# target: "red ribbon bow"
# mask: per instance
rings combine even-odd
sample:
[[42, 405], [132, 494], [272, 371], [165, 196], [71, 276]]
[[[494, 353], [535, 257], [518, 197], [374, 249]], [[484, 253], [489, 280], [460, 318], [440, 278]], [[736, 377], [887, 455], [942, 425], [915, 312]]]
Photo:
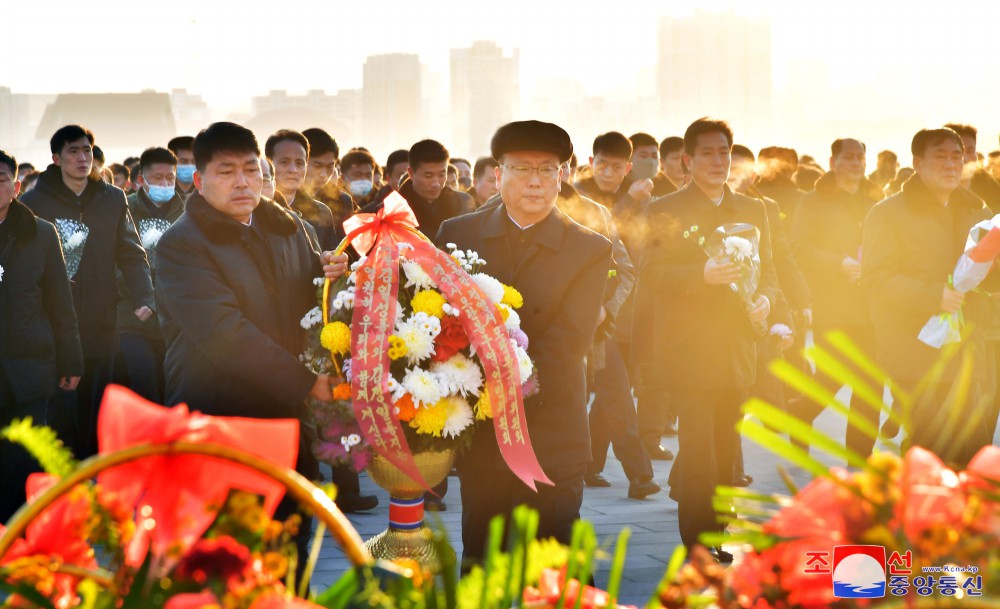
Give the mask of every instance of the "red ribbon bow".
[[360, 255], [364, 255], [373, 248], [380, 234], [386, 231], [398, 233], [417, 229], [419, 224], [412, 210], [406, 201], [399, 193], [394, 191], [384, 200], [383, 207], [375, 213], [359, 213], [345, 220], [343, 224], [348, 240], [354, 248]]

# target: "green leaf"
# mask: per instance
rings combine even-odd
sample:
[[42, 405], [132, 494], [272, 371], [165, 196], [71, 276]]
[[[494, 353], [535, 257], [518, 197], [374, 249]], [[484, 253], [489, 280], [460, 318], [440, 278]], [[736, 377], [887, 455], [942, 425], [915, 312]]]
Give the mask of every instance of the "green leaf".
[[13, 583], [6, 580], [0, 574], [0, 591], [19, 596], [35, 605], [44, 609], [55, 609], [53, 603], [46, 597], [39, 592], [31, 585], [24, 583]]
[[772, 452], [818, 477], [827, 475], [827, 467], [813, 458], [805, 451], [759, 423], [749, 419], [744, 419], [738, 423], [738, 430], [746, 437], [756, 442]]
[[614, 557], [610, 569], [607, 591], [613, 603], [617, 600], [625, 564], [628, 542], [632, 533], [629, 528], [625, 527], [619, 533], [615, 546]]
[[806, 423], [782, 410], [757, 398], [751, 398], [743, 407], [744, 412], [760, 419], [762, 423], [773, 429], [779, 429], [786, 432], [793, 438], [808, 446], [814, 446], [818, 449], [854, 467], [877, 473], [868, 463], [866, 459], [823, 433], [814, 429], [811, 424]]
[[0, 437], [9, 441], [22, 445], [28, 453], [40, 463], [45, 472], [62, 478], [70, 474], [76, 467], [76, 462], [71, 452], [63, 444], [54, 430], [45, 426], [34, 426], [31, 417], [16, 419], [6, 427], [0, 430]]

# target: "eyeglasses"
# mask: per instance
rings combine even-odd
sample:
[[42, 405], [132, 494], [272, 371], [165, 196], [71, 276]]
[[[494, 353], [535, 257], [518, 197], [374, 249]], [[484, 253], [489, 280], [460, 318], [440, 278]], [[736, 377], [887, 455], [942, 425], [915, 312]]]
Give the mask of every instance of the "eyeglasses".
[[520, 179], [529, 179], [536, 171], [540, 178], [544, 180], [549, 180], [554, 179], [558, 176], [559, 170], [559, 166], [547, 166], [533, 167], [525, 165], [516, 165], [512, 166], [506, 165], [501, 165], [504, 169], [508, 169], [512, 172], [514, 176]]

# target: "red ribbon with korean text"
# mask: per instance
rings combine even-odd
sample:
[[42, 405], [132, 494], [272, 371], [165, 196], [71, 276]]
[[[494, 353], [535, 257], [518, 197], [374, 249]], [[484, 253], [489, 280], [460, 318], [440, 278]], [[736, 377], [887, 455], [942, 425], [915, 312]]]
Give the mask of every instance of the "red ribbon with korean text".
[[494, 429], [501, 454], [511, 471], [529, 487], [536, 491], [536, 482], [552, 483], [542, 470], [531, 445], [525, 417], [516, 357], [500, 312], [451, 256], [439, 250], [416, 230], [418, 224], [404, 197], [394, 192], [386, 198], [383, 208], [376, 214], [357, 214], [344, 222], [347, 239], [359, 254], [370, 254], [356, 272], [356, 298], [352, 321], [352, 386], [354, 412], [362, 431], [375, 450], [422, 486], [429, 488], [418, 471], [398, 420], [388, 390], [390, 360], [386, 346], [393, 330], [396, 314], [401, 243], [410, 247], [407, 259], [418, 264], [433, 280], [449, 303], [460, 311], [459, 319], [484, 368], [486, 388], [493, 413]]

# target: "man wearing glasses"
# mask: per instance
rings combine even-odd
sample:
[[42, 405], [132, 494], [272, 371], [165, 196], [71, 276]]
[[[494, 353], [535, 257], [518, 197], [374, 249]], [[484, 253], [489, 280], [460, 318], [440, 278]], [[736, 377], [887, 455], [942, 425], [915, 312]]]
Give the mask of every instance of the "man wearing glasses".
[[605, 285], [612, 262], [610, 241], [573, 221], [556, 207], [561, 181], [560, 164], [571, 158], [572, 145], [567, 132], [554, 124], [524, 120], [500, 127], [492, 139], [491, 152], [499, 165], [495, 170], [502, 204], [443, 222], [437, 237], [438, 245], [453, 243], [462, 249], [474, 249], [487, 261], [491, 275], [522, 293], [525, 305], [520, 311], [522, 327], [530, 339], [528, 350], [537, 365], [540, 393], [524, 399], [527, 425], [536, 455], [554, 486], [540, 485], [535, 494], [508, 470], [502, 459], [495, 438], [492, 421], [478, 422], [472, 448], [459, 462], [463, 510], [462, 527], [465, 566], [482, 558], [490, 519], [497, 515], [508, 515], [515, 506], [526, 503], [540, 512], [538, 536], [569, 542], [572, 524], [579, 516], [587, 463], [591, 460], [586, 404], [585, 356], [594, 339], [605, 294]]

